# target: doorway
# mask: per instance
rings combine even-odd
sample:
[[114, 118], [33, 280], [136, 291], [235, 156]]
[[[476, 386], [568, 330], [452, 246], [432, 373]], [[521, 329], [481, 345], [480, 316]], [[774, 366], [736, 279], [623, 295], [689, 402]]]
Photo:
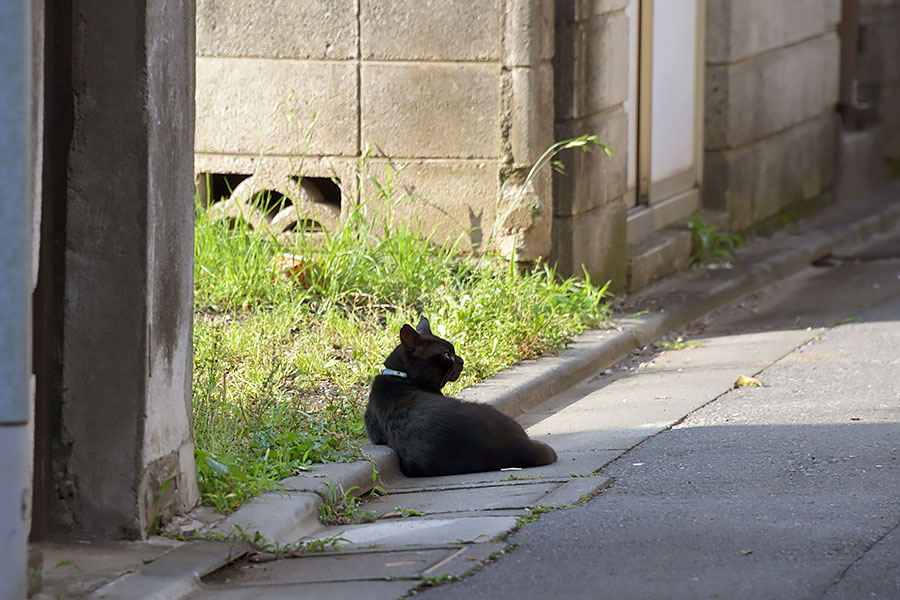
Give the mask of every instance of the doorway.
[[628, 173], [626, 199], [627, 219], [627, 238], [630, 243], [644, 239], [660, 228], [682, 220], [699, 207], [702, 177], [705, 40], [705, 0], [629, 0], [626, 11], [629, 21], [629, 96], [625, 104], [629, 131]]

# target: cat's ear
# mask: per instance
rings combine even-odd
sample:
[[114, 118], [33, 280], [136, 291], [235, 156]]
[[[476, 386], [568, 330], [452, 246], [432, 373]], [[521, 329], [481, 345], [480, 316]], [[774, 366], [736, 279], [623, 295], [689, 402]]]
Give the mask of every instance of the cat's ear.
[[400, 334], [400, 339], [403, 346], [409, 350], [414, 350], [420, 339], [419, 335], [409, 324], [405, 324], [401, 327]]
[[429, 322], [426, 317], [422, 316], [416, 328], [416, 332], [420, 335], [432, 335]]

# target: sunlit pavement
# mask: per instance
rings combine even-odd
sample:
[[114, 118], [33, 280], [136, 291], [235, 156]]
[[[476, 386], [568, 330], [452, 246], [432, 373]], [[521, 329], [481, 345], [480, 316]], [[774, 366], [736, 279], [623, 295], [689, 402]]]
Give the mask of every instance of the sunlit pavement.
[[[462, 581], [423, 592], [426, 598], [529, 598], [898, 598], [900, 589], [900, 385], [900, 236], [893, 236], [862, 250], [847, 250], [695, 325], [689, 339], [702, 345], [668, 352], [634, 371], [613, 371], [605, 385], [600, 376], [566, 407], [535, 416], [532, 430], [550, 433], [557, 427], [579, 427], [579, 434], [566, 434], [566, 442], [619, 448], [641, 440], [644, 431], [686, 415], [685, 419], [647, 439], [599, 471], [613, 480], [609, 487], [585, 505], [545, 515], [506, 539], [516, 547], [492, 565]], [[739, 374], [757, 377], [762, 387], [733, 387]]]

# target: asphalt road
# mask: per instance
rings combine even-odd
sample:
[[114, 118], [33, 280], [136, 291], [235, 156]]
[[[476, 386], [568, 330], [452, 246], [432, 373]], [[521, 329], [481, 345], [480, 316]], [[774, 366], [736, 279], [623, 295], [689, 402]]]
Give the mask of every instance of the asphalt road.
[[510, 537], [517, 547], [464, 580], [421, 591], [424, 598], [900, 598], [900, 313], [900, 237], [881, 242], [880, 251], [852, 251], [806, 271], [710, 318], [693, 331], [695, 341], [758, 331], [776, 332], [812, 328], [809, 339], [756, 374], [765, 387], [738, 387], [709, 400], [675, 426], [649, 438], [601, 470], [614, 479], [610, 487], [585, 504], [545, 514]]

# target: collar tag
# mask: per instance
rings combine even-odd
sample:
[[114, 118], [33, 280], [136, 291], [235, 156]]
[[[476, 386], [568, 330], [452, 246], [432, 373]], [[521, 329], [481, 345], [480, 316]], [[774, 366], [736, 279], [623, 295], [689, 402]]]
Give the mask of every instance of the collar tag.
[[406, 379], [408, 375], [404, 372], [388, 368], [385, 368], [381, 373], [381, 375], [395, 376]]

